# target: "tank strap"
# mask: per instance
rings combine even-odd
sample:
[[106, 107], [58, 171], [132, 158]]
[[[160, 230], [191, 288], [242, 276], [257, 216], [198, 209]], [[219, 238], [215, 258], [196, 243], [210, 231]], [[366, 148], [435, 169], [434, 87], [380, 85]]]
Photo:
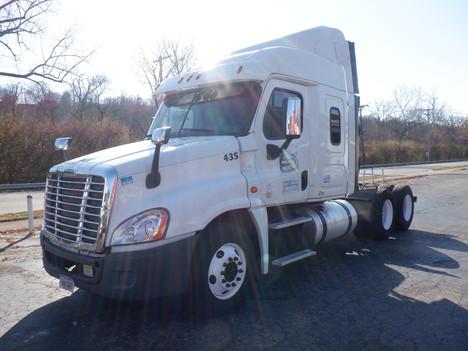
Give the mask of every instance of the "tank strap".
[[325, 240], [327, 233], [327, 224], [325, 219], [322, 213], [318, 210], [314, 210], [315, 212], [319, 217], [322, 223], [323, 229], [323, 234], [320, 240], [317, 245], [319, 245]]
[[342, 236], [348, 234], [352, 226], [352, 217], [351, 213], [347, 207], [343, 203], [336, 201], [334, 202], [338, 204], [345, 210], [346, 214], [347, 212], [348, 218], [348, 227], [346, 231]]

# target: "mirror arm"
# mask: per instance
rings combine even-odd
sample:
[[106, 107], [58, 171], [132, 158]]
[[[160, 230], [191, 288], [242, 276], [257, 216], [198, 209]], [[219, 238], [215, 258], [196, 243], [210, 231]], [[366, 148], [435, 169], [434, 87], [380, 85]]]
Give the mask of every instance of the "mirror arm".
[[146, 180], [146, 187], [149, 189], [155, 188], [160, 185], [161, 181], [161, 176], [159, 170], [160, 150], [162, 145], [167, 143], [169, 140], [171, 129], [170, 127], [164, 127], [153, 130], [151, 136], [151, 141], [155, 146], [150, 174], [147, 175]]
[[146, 180], [146, 187], [149, 189], [155, 188], [160, 185], [161, 181], [161, 176], [159, 172], [159, 166], [160, 150], [161, 146], [162, 145], [159, 144], [155, 145], [155, 151], [153, 157], [152, 165], [150, 174], [147, 175]]
[[287, 137], [283, 144], [279, 147], [277, 145], [273, 144], [267, 144], [267, 159], [270, 160], [274, 160], [279, 157], [283, 150], [286, 150], [289, 145], [294, 138], [288, 137]]
[[64, 150], [60, 150], [61, 152], [62, 157], [64, 162], [68, 160], [66, 153], [66, 151]]
[[290, 144], [293, 138], [287, 137], [285, 141], [281, 147], [280, 146], [280, 151], [286, 150], [287, 148]]

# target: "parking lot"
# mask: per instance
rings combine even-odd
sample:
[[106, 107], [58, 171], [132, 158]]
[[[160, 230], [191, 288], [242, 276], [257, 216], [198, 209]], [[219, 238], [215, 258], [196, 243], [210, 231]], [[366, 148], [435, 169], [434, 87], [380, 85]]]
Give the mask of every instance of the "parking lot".
[[[121, 303], [95, 298], [79, 290], [71, 295], [58, 289], [58, 282], [43, 272], [38, 234], [0, 252], [0, 350], [88, 349], [113, 350], [144, 349], [199, 350], [435, 350], [466, 350], [468, 340], [468, 170], [444, 172], [411, 180], [412, 187], [418, 198], [412, 229], [382, 242], [358, 240], [353, 236], [321, 246], [318, 255], [282, 269], [260, 279], [255, 295], [233, 313], [215, 318], [196, 317], [188, 313], [180, 297], [149, 303]], [[0, 233], [0, 248], [22, 237], [24, 233]]]

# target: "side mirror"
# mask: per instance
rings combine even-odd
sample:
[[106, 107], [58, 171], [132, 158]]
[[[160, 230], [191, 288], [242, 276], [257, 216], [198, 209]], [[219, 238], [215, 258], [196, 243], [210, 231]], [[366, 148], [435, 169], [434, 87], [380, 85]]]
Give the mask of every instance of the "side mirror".
[[302, 112], [301, 99], [296, 96], [290, 96], [287, 101], [286, 110], [286, 120], [285, 133], [286, 139], [281, 148], [274, 144], [267, 144], [267, 160], [275, 160], [281, 155], [282, 151], [287, 149], [292, 140], [300, 137], [302, 130]]
[[55, 148], [56, 150], [60, 150], [67, 151], [72, 140], [72, 138], [70, 137], [61, 137], [63, 138], [59, 138], [55, 139], [55, 144], [54, 142]]
[[170, 127], [161, 127], [163, 128], [158, 128], [153, 130], [151, 136], [151, 140], [154, 145], [161, 145], [165, 144], [169, 141], [171, 129]]
[[302, 124], [301, 126], [302, 119], [302, 115], [301, 98], [294, 96], [290, 96], [287, 101], [286, 120], [286, 136], [288, 139], [292, 139], [300, 137], [302, 129]]
[[161, 181], [161, 177], [159, 171], [159, 161], [160, 151], [161, 145], [165, 144], [169, 141], [171, 129], [170, 127], [164, 127], [162, 128], [158, 128], [154, 130], [151, 135], [151, 140], [155, 147], [151, 169], [151, 173], [147, 175], [146, 180], [146, 188], [151, 189], [157, 187]]
[[71, 145], [72, 138], [70, 137], [63, 137], [61, 138], [57, 138], [54, 143], [55, 147], [56, 150], [61, 152], [64, 161], [67, 161], [67, 159], [65, 151], [68, 150], [70, 143]]

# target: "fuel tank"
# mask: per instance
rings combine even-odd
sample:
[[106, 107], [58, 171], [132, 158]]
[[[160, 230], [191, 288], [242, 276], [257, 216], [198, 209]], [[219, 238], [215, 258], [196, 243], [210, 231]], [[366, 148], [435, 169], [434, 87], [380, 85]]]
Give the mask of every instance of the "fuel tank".
[[328, 201], [316, 206], [305, 209], [305, 215], [313, 219], [311, 222], [304, 223], [302, 229], [305, 235], [309, 236], [311, 242], [315, 245], [341, 237], [353, 232], [357, 224], [357, 213], [353, 206], [348, 202], [344, 200], [335, 200], [331, 201]]

